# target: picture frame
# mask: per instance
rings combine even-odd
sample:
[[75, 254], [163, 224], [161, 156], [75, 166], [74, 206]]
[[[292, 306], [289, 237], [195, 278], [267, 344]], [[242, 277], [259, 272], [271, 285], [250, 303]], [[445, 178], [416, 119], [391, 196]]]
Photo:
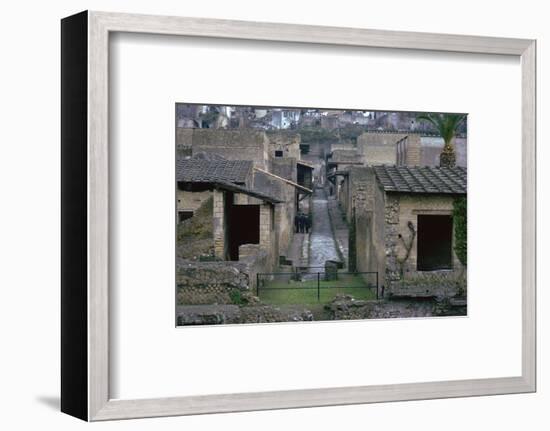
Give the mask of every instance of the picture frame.
[[[154, 16], [86, 11], [63, 19], [61, 23], [61, 77], [62, 123], [61, 127], [62, 201], [61, 366], [61, 411], [87, 421], [325, 406], [427, 399], [535, 392], [536, 388], [536, 215], [536, 153], [536, 44], [535, 40], [375, 30], [191, 18]], [[115, 32], [124, 32], [328, 45], [504, 55], [517, 57], [521, 60], [522, 188], [522, 328], [522, 371], [520, 376], [494, 378], [296, 390], [141, 399], [111, 399], [109, 389], [109, 145], [109, 36]]]

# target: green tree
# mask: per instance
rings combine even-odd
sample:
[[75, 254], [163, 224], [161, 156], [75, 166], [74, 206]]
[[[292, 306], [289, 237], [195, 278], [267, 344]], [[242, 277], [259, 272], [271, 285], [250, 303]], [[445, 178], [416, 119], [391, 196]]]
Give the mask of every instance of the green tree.
[[467, 115], [463, 114], [422, 114], [417, 117], [417, 120], [431, 123], [444, 140], [444, 146], [440, 158], [440, 166], [449, 167], [455, 166], [456, 162], [456, 155], [454, 141], [456, 134], [458, 128], [465, 119]]

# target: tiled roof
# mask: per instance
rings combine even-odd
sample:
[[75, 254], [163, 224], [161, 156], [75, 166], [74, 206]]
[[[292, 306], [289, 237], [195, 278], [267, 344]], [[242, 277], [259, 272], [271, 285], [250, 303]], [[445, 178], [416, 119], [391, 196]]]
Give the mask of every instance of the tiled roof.
[[253, 162], [246, 160], [205, 160], [192, 158], [194, 159], [178, 159], [176, 163], [176, 173], [177, 181], [182, 182], [210, 182], [223, 181], [232, 183], [243, 184], [245, 183], [252, 170]]
[[217, 187], [221, 189], [227, 190], [238, 193], [242, 193], [253, 197], [259, 199], [269, 202], [273, 204], [285, 202], [276, 197], [262, 192], [244, 187], [230, 182], [224, 181], [216, 181], [212, 183]]
[[306, 162], [302, 160], [297, 160], [297, 164], [300, 165], [304, 166], [310, 169], [314, 169], [314, 166], [308, 162]]
[[377, 178], [386, 192], [420, 193], [443, 194], [467, 194], [467, 169], [463, 167], [431, 167], [427, 166], [419, 167], [381, 165], [373, 167]]

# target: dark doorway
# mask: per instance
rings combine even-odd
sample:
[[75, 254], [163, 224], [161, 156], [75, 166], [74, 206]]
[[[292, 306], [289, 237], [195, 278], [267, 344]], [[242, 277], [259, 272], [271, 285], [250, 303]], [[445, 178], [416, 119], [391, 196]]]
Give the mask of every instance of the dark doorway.
[[259, 244], [260, 232], [260, 209], [259, 205], [232, 205], [230, 209], [228, 228], [228, 248], [230, 260], [239, 260], [239, 254], [238, 250], [240, 245], [245, 244]]
[[421, 271], [425, 271], [445, 269], [452, 269], [452, 217], [449, 215], [418, 215], [417, 263], [417, 270]]
[[179, 211], [178, 214], [178, 222], [180, 223], [184, 221], [193, 217], [193, 211]]

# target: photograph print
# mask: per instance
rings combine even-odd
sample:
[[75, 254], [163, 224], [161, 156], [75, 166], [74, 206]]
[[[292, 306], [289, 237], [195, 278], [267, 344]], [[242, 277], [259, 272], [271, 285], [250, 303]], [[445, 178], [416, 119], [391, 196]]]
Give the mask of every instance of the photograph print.
[[467, 115], [462, 113], [441, 113], [191, 104], [179, 103], [175, 105], [176, 312], [176, 326], [432, 317], [461, 316], [467, 315]]

